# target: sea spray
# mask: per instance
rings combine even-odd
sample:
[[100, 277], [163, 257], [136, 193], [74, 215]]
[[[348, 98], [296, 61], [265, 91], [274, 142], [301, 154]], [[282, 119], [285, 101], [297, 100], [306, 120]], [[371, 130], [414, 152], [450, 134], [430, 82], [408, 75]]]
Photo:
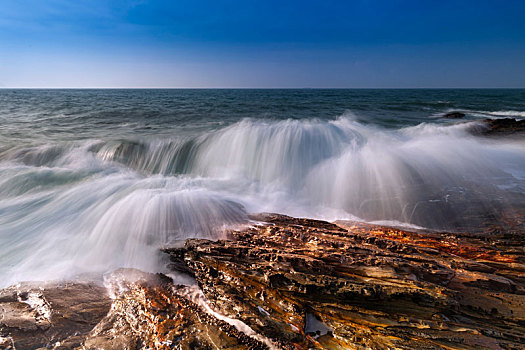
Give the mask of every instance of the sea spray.
[[[158, 249], [194, 237], [213, 239], [225, 238], [225, 229], [247, 223], [249, 212], [270, 211], [292, 215], [333, 220], [348, 219], [393, 223], [440, 230], [475, 231], [487, 220], [499, 220], [506, 211], [523, 208], [525, 188], [525, 145], [521, 139], [487, 138], [471, 135], [470, 129], [482, 127], [470, 114], [465, 122], [451, 124], [428, 118], [435, 110], [400, 126], [390, 126], [410, 119], [400, 114], [394, 122], [381, 115], [386, 109], [378, 111], [378, 116], [346, 113], [337, 118], [312, 116], [310, 109], [301, 109], [301, 113], [311, 113], [302, 119], [247, 117], [240, 106], [230, 113], [241, 117], [222, 116], [219, 122], [212, 116], [179, 119], [163, 116], [150, 127], [151, 119], [127, 120], [133, 117], [125, 114], [105, 122], [102, 117], [88, 113], [84, 115], [57, 115], [35, 120], [22, 112], [11, 120], [5, 115], [0, 148], [0, 286], [24, 280], [42, 280], [71, 277], [81, 273], [99, 273], [121, 267], [132, 267], [152, 272], [165, 271], [166, 260]], [[275, 111], [277, 106], [259, 106]], [[471, 110], [487, 110], [486, 105]], [[492, 109], [501, 114], [502, 107]]]

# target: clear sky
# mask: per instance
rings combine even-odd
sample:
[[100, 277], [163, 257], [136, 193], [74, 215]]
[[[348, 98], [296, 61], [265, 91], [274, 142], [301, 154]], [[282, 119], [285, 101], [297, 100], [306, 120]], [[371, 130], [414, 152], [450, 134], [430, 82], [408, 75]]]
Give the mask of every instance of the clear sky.
[[136, 0], [0, 0], [0, 87], [525, 87], [525, 0], [453, 0], [316, 0], [244, 0], [234, 1], [212, 0]]

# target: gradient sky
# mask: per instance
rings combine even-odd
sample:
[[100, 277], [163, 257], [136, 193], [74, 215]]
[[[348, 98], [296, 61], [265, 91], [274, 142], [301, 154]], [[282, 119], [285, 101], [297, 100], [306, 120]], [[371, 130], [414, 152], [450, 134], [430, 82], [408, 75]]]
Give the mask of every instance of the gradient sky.
[[204, 1], [192, 0], [125, 1], [121, 0], [0, 0], [0, 87], [525, 87], [525, 0], [474, 1], [422, 0], [351, 0], [343, 1], [317, 0]]

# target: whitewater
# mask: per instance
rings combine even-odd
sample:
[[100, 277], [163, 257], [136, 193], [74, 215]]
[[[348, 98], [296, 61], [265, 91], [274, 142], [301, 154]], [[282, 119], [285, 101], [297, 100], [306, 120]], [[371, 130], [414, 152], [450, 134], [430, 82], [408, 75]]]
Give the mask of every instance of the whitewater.
[[[366, 99], [331, 90], [320, 92], [321, 98], [312, 97], [315, 92], [259, 92], [251, 97], [245, 92], [196, 91], [192, 94], [163, 91], [89, 91], [85, 92], [21, 91], [2, 92], [0, 160], [0, 287], [27, 280], [68, 279], [80, 274], [97, 275], [122, 267], [132, 267], [151, 272], [167, 272], [167, 261], [159, 248], [181, 244], [188, 238], [221, 239], [227, 230], [251, 224], [249, 213], [270, 212], [330, 220], [357, 220], [420, 229], [443, 230], [452, 232], [475, 231], [485, 219], [525, 207], [525, 143], [523, 138], [486, 138], [471, 132], [485, 127], [475, 112], [462, 121], [444, 121], [435, 118], [436, 113], [457, 107], [442, 96], [421, 97], [409, 107], [388, 109], [400, 97], [394, 92], [371, 94]], [[509, 106], [476, 106], [470, 101], [458, 103], [473, 111], [492, 110], [500, 117], [505, 110], [521, 116], [519, 99]], [[449, 101], [461, 92], [453, 91], [445, 98]], [[383, 105], [374, 104], [374, 98], [383, 100]], [[184, 103], [171, 105], [179, 97]], [[365, 100], [368, 105], [354, 108]], [[329, 109], [322, 107], [334, 100]]]

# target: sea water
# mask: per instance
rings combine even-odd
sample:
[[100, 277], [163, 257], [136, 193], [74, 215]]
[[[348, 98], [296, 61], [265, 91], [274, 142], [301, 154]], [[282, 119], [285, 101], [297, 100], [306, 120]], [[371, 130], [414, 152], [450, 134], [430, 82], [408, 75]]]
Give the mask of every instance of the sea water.
[[[485, 127], [481, 120], [487, 118], [525, 118], [525, 90], [237, 90], [233, 89], [197, 90], [172, 89], [146, 90], [20, 90], [2, 89], [0, 93], [0, 287], [24, 280], [43, 280], [72, 277], [79, 274], [104, 272], [121, 267], [133, 267], [152, 272], [165, 271], [166, 260], [158, 248], [176, 244], [190, 237], [223, 239], [225, 229], [249, 224], [249, 213], [270, 212], [330, 220], [349, 219], [399, 226], [456, 232], [481, 230], [485, 222], [503, 220], [504, 214], [525, 208], [525, 138], [521, 136], [481, 137], [472, 133]], [[442, 114], [459, 110], [467, 115], [461, 120], [442, 119]]]

